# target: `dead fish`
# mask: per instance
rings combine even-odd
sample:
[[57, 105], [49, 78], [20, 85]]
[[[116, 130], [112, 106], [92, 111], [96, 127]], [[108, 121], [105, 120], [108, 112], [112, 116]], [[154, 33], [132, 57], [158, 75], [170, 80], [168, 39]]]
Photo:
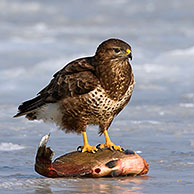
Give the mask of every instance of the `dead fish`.
[[113, 151], [109, 149], [104, 149], [100, 150], [94, 154], [86, 152], [83, 153], [78, 151], [68, 153], [56, 159], [52, 163], [52, 159], [54, 152], [49, 148], [51, 147], [46, 147], [50, 134], [43, 136], [39, 145], [36, 157], [35, 167], [35, 171], [40, 174], [44, 176], [53, 178], [62, 177], [105, 177], [110, 176], [114, 177], [123, 176], [134, 176], [147, 174], [149, 170], [149, 166], [145, 160], [134, 151], [130, 150], [120, 151]]

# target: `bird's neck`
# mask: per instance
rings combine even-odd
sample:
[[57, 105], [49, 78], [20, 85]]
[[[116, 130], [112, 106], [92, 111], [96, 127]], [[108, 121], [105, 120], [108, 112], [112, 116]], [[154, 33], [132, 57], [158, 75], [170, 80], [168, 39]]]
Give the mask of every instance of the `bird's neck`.
[[99, 60], [97, 65], [96, 66], [97, 77], [98, 77], [101, 83], [101, 85], [105, 90], [107, 94], [111, 99], [116, 100], [120, 100], [126, 92], [129, 87], [129, 86], [133, 80], [133, 78], [132, 69], [128, 60], [128, 59], [120, 61], [115, 59], [112, 61]]

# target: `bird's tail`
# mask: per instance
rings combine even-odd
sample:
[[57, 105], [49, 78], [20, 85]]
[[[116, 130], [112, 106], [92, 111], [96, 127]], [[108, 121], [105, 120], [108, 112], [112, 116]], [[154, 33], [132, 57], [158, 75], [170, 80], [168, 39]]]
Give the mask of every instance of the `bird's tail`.
[[45, 103], [42, 97], [40, 96], [38, 96], [30, 100], [23, 102], [18, 108], [18, 112], [15, 116], [14, 114], [14, 117], [17, 117], [28, 114], [35, 111], [37, 109], [44, 105]]

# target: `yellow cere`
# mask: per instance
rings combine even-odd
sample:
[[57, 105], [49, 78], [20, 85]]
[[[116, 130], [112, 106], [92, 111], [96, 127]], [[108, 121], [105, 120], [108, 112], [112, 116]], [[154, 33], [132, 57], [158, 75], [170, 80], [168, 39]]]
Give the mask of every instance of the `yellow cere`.
[[126, 50], [127, 54], [128, 54], [132, 51], [129, 49]]

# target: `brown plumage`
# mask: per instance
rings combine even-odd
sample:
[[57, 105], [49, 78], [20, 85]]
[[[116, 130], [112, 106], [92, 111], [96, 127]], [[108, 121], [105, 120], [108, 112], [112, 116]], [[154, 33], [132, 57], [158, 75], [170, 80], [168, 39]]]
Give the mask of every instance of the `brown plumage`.
[[25, 102], [18, 108], [19, 112], [14, 117], [25, 115], [29, 120], [41, 119], [45, 121], [55, 122], [59, 127], [67, 132], [83, 133], [84, 146], [82, 146], [82, 152], [86, 151], [93, 152], [97, 151], [97, 148], [89, 145], [87, 141], [86, 130], [87, 124], [99, 125], [100, 133], [104, 133], [106, 142], [105, 144], [101, 144], [100, 148], [108, 147], [112, 149], [121, 150], [121, 147], [113, 144], [108, 136], [107, 131], [113, 119], [125, 106], [129, 102], [134, 86], [134, 80], [132, 70], [128, 58], [132, 59], [131, 48], [128, 44], [121, 40], [117, 39], [109, 39], [99, 45], [94, 56], [78, 59], [69, 63], [62, 69], [56, 73], [50, 83], [42, 90], [38, 93], [37, 97]]

